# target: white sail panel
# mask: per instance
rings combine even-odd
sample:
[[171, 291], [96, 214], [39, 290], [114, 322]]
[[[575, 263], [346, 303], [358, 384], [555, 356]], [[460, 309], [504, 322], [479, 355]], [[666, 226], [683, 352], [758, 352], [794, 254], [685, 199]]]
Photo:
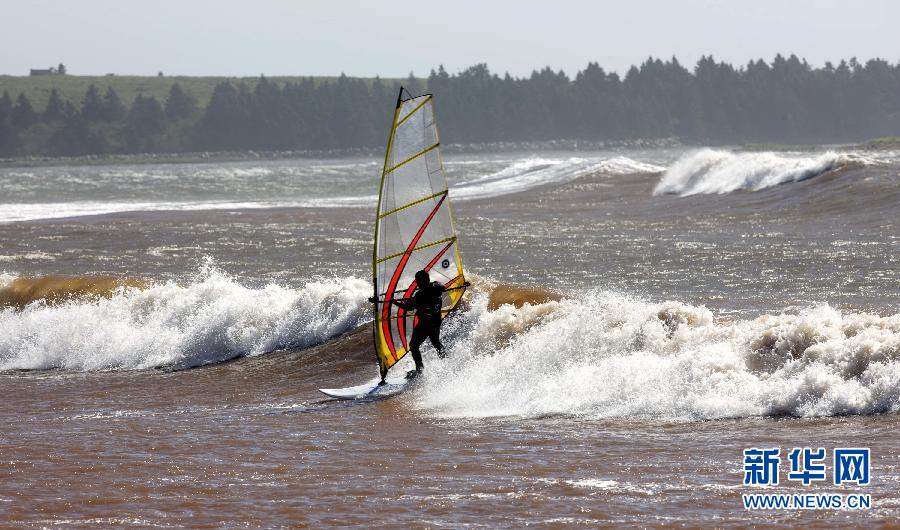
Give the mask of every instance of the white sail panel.
[[382, 375], [407, 352], [415, 316], [390, 303], [393, 299], [408, 298], [415, 290], [414, 274], [420, 270], [428, 270], [433, 280], [455, 289], [445, 293], [443, 308], [446, 314], [454, 308], [463, 294], [464, 277], [439, 149], [439, 139], [434, 117], [432, 96], [425, 95], [399, 101], [393, 121], [384, 164], [377, 214], [373, 271], [376, 295], [379, 302], [375, 306], [375, 344]]

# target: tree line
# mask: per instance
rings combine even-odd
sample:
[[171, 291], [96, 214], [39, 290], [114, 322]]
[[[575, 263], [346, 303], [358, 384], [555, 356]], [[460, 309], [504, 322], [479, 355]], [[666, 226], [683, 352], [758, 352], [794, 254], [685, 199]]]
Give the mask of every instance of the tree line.
[[[770, 64], [760, 59], [738, 67], [703, 56], [690, 71], [673, 58], [667, 61], [651, 58], [620, 76], [591, 62], [573, 77], [547, 67], [522, 78], [495, 75], [482, 63], [450, 76], [442, 66], [423, 79], [411, 77], [402, 83], [412, 93], [434, 93], [444, 143], [515, 142], [557, 140], [609, 141], [679, 137], [682, 141], [716, 144], [751, 142], [808, 143], [858, 141], [870, 137], [900, 134], [900, 65], [875, 58], [863, 64], [853, 59], [815, 68], [797, 57], [777, 55]], [[35, 109], [24, 92], [13, 98], [5, 90], [0, 98], [0, 156], [262, 150], [335, 150], [363, 147], [383, 147], [400, 82], [342, 77], [329, 81], [306, 78], [296, 82], [276, 83], [262, 76], [252, 85], [242, 82], [220, 82], [204, 106], [177, 82], [162, 101], [140, 94], [126, 105], [111, 86], [104, 93], [90, 85], [81, 102], [64, 101], [54, 89], [44, 109]]]

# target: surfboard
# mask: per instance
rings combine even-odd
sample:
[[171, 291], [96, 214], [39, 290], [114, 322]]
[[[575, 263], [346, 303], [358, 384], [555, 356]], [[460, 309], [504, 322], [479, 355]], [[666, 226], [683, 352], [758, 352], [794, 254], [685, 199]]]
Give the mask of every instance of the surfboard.
[[440, 145], [431, 94], [413, 96], [401, 86], [390, 129], [382, 172], [375, 219], [372, 264], [374, 295], [370, 300], [373, 304], [373, 330], [374, 348], [381, 378], [387, 384], [375, 389], [378, 381], [344, 389], [322, 389], [323, 393], [341, 399], [357, 399], [402, 392], [407, 386], [406, 380], [386, 379], [389, 369], [406, 355], [416, 321], [416, 313], [393, 304], [397, 300], [408, 300], [418, 289], [414, 275], [420, 270], [428, 271], [431, 280], [443, 286], [441, 314], [443, 319], [453, 311], [469, 285], [464, 276], [457, 235], [450, 207], [449, 191], [440, 153]]
[[373, 400], [382, 399], [397, 395], [403, 392], [412, 381], [404, 376], [387, 378], [385, 385], [379, 385], [380, 378], [377, 378], [361, 385], [343, 388], [331, 389], [319, 389], [319, 391], [328, 396], [341, 400]]

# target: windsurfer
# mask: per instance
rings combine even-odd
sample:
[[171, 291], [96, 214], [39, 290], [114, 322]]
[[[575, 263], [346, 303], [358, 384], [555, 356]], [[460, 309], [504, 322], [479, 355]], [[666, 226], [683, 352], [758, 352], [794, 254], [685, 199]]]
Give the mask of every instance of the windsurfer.
[[432, 282], [427, 270], [420, 270], [414, 275], [417, 289], [411, 298], [391, 301], [397, 306], [407, 311], [415, 311], [416, 318], [410, 342], [410, 351], [415, 363], [415, 372], [420, 374], [424, 367], [420, 350], [420, 347], [428, 338], [441, 358], [445, 357], [446, 353], [440, 340], [441, 311], [443, 302], [442, 295], [447, 289], [438, 282]]

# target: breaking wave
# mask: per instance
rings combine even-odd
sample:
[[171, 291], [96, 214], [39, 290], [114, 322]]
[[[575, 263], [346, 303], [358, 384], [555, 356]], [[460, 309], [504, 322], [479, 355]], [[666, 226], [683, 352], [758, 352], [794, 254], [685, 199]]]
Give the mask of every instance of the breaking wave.
[[722, 194], [740, 190], [756, 191], [791, 182], [797, 182], [822, 175], [845, 167], [876, 164], [877, 161], [856, 154], [828, 152], [815, 156], [786, 155], [768, 152], [760, 153], [739, 153], [708, 149], [703, 149], [683, 156], [666, 171], [653, 191], [654, 195], [675, 194], [683, 197], [698, 194]]
[[[353, 195], [347, 189], [333, 190], [330, 195], [297, 197], [305, 194], [303, 188], [280, 190], [276, 197], [253, 198], [257, 190], [236, 187], [232, 192], [237, 199], [216, 198], [188, 200], [172, 197], [155, 200], [128, 199], [90, 200], [81, 199], [53, 202], [20, 202], [0, 203], [0, 223], [73, 218], [135, 212], [234, 210], [259, 210], [281, 208], [343, 208], [348, 207], [371, 208], [377, 200], [376, 194]], [[452, 184], [452, 200], [482, 199], [516, 193], [549, 184], [563, 184], [587, 175], [599, 173], [613, 175], [662, 172], [665, 168], [619, 156], [603, 160], [578, 158], [558, 159], [530, 158], [514, 161], [501, 170]], [[220, 168], [186, 171], [190, 179], [201, 179], [205, 182], [218, 174], [227, 181], [236, 174], [265, 178], [271, 171], [258, 168], [241, 169], [224, 166]], [[155, 171], [151, 173], [118, 169], [114, 174], [123, 174], [123, 180], [147, 179], [149, 183], [160, 182], [166, 186], [176, 173]], [[335, 174], [345, 170], [344, 179], [362, 172], [376, 171], [369, 161], [342, 166], [330, 165], [327, 169]], [[93, 178], [84, 168], [77, 168], [80, 181], [86, 184]], [[108, 182], [109, 176], [101, 170], [94, 178], [99, 182]], [[321, 179], [307, 184], [321, 188]], [[335, 177], [318, 170], [317, 175]], [[67, 185], [72, 185], [72, 178], [65, 178]]]
[[[451, 357], [441, 361], [426, 350], [427, 371], [420, 385], [407, 397], [415, 408], [443, 417], [537, 417], [557, 415], [597, 418], [646, 418], [676, 421], [779, 415], [813, 417], [900, 411], [900, 314], [889, 316], [844, 312], [824, 304], [796, 312], [765, 315], [751, 319], [719, 319], [708, 308], [675, 302], [651, 303], [615, 293], [596, 290], [571, 299], [541, 290], [493, 284], [477, 277], [465, 309], [447, 321], [442, 332]], [[168, 282], [141, 287], [112, 285], [98, 297], [38, 298], [24, 305], [0, 307], [0, 370], [126, 370], [159, 367], [183, 368], [220, 362], [242, 355], [256, 355], [287, 347], [302, 348], [320, 344], [369, 322], [370, 283], [353, 277], [309, 280], [294, 288], [273, 284], [258, 288], [248, 287], [209, 267], [187, 284]], [[0, 274], [0, 290], [19, 278]]]
[[454, 185], [452, 191], [452, 199], [473, 199], [486, 198], [524, 191], [540, 186], [551, 184], [564, 184], [586, 176], [596, 174], [621, 175], [663, 172], [665, 168], [652, 164], [641, 162], [625, 157], [620, 156], [603, 160], [579, 158], [557, 159], [531, 158], [518, 161], [499, 171]]
[[[304, 347], [319, 343], [356, 327], [369, 317], [366, 299], [371, 289], [369, 282], [354, 278], [312, 280], [294, 288], [273, 284], [256, 289], [245, 286], [215, 269], [205, 269], [190, 283], [182, 285], [172, 282], [150, 286], [145, 289], [123, 286], [100, 298], [73, 298], [53, 304], [41, 298], [20, 308], [0, 306], [0, 370], [27, 369], [31, 370], [60, 369], [81, 371], [162, 367], [190, 367], [223, 361], [237, 356], [258, 354], [289, 346]], [[0, 288], [16, 279], [4, 274], [0, 279]]]
[[751, 320], [718, 321], [708, 309], [675, 302], [648, 303], [612, 293], [593, 292], [578, 300], [567, 299], [523, 306], [503, 305], [491, 311], [486, 295], [476, 296], [468, 316], [448, 323], [447, 337], [453, 337], [451, 359], [430, 361], [424, 384], [412, 397], [416, 407], [444, 416], [468, 417], [572, 415], [596, 418], [651, 418], [680, 421], [756, 416], [826, 416], [900, 411], [900, 314], [884, 317], [868, 314], [844, 313], [825, 304], [792, 314], [767, 315]]

